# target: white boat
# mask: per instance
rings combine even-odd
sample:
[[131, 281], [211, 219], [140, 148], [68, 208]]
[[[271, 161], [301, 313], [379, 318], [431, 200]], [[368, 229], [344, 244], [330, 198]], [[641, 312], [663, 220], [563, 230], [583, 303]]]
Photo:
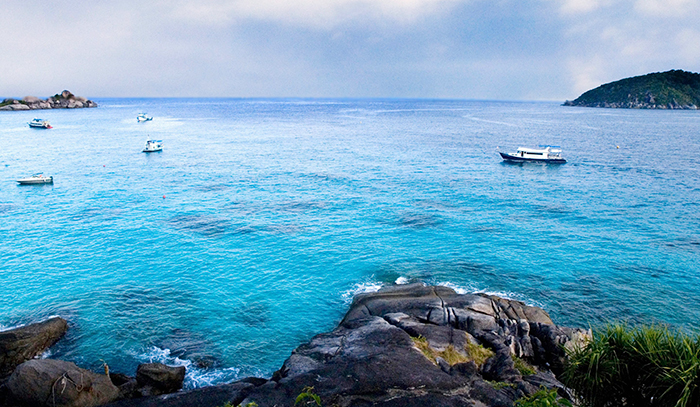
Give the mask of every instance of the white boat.
[[504, 161], [511, 162], [533, 162], [558, 163], [566, 163], [566, 160], [561, 156], [562, 151], [559, 146], [539, 146], [539, 149], [531, 148], [519, 147], [515, 153], [509, 153], [499, 152]]
[[32, 121], [28, 122], [29, 127], [33, 128], [37, 128], [50, 129], [53, 128], [47, 120], [40, 119], [35, 117]]
[[162, 140], [147, 140], [145, 147], [142, 151], [147, 153], [161, 151], [163, 147], [163, 143]]
[[153, 117], [149, 116], [148, 117], [145, 113], [141, 113], [137, 115], [137, 122], [142, 122], [149, 121], [153, 119]]
[[47, 177], [42, 174], [44, 173], [38, 173], [26, 178], [16, 180], [20, 185], [39, 184], [53, 184], [53, 177], [51, 176]]

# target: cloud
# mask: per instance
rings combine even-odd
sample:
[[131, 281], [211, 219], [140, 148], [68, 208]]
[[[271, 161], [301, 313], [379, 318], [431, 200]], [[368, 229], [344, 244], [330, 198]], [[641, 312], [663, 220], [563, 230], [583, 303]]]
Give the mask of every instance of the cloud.
[[367, 20], [377, 20], [398, 23], [411, 23], [427, 14], [444, 13], [459, 3], [464, 3], [469, 0], [298, 0], [290, 1], [268, 0], [201, 0], [196, 2], [182, 0], [170, 3], [172, 8], [171, 14], [176, 18], [194, 23], [217, 24], [228, 24], [239, 21], [251, 19], [274, 22], [292, 25], [327, 29], [350, 21]]
[[601, 0], [564, 0], [560, 10], [564, 14], [568, 15], [570, 14], [574, 14], [589, 13], [600, 8], [602, 4]]
[[85, 96], [181, 96], [438, 97], [504, 99], [569, 99], [597, 85], [630, 76], [671, 69], [700, 70], [699, 30], [697, 20], [699, 0], [477, 0], [177, 0], [64, 1], [24, 0], [0, 2], [0, 24], [8, 38], [0, 43], [3, 66], [0, 97], [34, 95], [45, 97], [66, 88]]
[[678, 17], [689, 16], [696, 20], [700, 10], [700, 6], [697, 0], [637, 0], [634, 5], [634, 9], [641, 14], [656, 17]]

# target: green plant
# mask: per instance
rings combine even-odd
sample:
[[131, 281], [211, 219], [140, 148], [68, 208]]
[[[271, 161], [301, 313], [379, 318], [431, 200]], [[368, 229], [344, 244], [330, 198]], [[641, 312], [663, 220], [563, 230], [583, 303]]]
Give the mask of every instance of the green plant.
[[543, 386], [539, 390], [531, 395], [516, 400], [514, 404], [515, 407], [572, 407], [572, 403], [565, 399], [559, 398], [556, 389], [548, 390]]
[[449, 345], [445, 350], [441, 351], [436, 350], [430, 347], [429, 343], [425, 337], [421, 336], [417, 337], [412, 337], [414, 344], [424, 355], [428, 359], [435, 363], [437, 357], [441, 357], [451, 365], [467, 362], [472, 360], [478, 365], [482, 365], [489, 357], [493, 356], [493, 352], [480, 345], [473, 344], [468, 341], [466, 346], [462, 352], [458, 351], [453, 345]]
[[522, 376], [528, 376], [533, 375], [537, 373], [536, 369], [525, 361], [515, 356], [512, 357], [512, 358], [514, 362], [515, 368], [519, 371]]
[[585, 346], [569, 352], [569, 361], [563, 376], [564, 382], [582, 396], [586, 403], [594, 407], [602, 407], [622, 405], [644, 406], [687, 407], [700, 405], [700, 337], [693, 338], [680, 332], [671, 332], [667, 328], [658, 326], [631, 328], [625, 325], [611, 325], [593, 335], [593, 339]]
[[499, 390], [505, 388], [517, 388], [517, 385], [513, 383], [504, 382], [490, 381], [486, 381], [494, 387], [494, 389]]
[[[257, 403], [253, 402], [249, 402], [244, 406], [241, 404], [239, 404], [236, 406], [235, 407], [258, 407]], [[223, 407], [234, 407], [231, 402], [229, 401], [224, 404]]]
[[295, 406], [299, 404], [299, 405], [304, 406], [312, 406], [314, 405], [318, 406], [322, 406], [320, 397], [317, 394], [313, 393], [313, 387], [307, 386], [302, 391], [297, 397], [295, 401]]

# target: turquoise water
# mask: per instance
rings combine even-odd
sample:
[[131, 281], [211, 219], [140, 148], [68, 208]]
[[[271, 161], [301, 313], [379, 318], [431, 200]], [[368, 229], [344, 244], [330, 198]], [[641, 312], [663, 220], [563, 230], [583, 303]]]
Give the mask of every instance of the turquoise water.
[[[254, 375], [270, 376], [299, 344], [335, 326], [345, 313], [354, 293], [373, 290], [384, 284], [420, 281], [450, 285], [461, 291], [497, 293], [544, 307], [559, 324], [586, 326], [611, 320], [658, 321], [693, 330], [700, 319], [700, 113], [693, 111], [616, 110], [562, 107], [555, 103], [405, 100], [98, 99], [99, 109], [0, 113], [0, 327], [6, 328], [60, 314], [71, 322], [69, 334], [50, 354], [98, 370], [104, 359], [113, 370], [133, 375], [139, 362], [156, 361], [188, 365], [187, 388]], [[504, 165], [496, 151], [540, 144], [560, 144], [569, 163], [562, 165]], [[41, 170], [55, 178], [53, 186], [18, 186], [13, 180]], [[147, 138], [163, 139], [164, 152], [149, 154], [140, 153]], [[52, 122], [52, 130], [31, 130], [25, 123], [37, 115]], [[143, 111], [155, 117], [152, 122], [136, 123], [136, 114]]]

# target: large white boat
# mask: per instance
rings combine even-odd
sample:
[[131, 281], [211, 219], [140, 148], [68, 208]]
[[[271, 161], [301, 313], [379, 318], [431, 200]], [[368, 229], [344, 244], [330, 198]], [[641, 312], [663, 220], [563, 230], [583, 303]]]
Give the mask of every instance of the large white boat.
[[26, 178], [16, 180], [20, 185], [39, 184], [53, 184], [53, 177], [51, 176], [47, 177], [42, 174], [44, 173], [38, 173]]
[[40, 119], [35, 117], [32, 121], [28, 122], [29, 127], [33, 128], [37, 128], [50, 129], [53, 128], [47, 120]]
[[149, 121], [153, 119], [153, 117], [149, 116], [148, 116], [144, 113], [139, 113], [137, 116], [137, 122], [142, 122]]
[[147, 140], [145, 147], [142, 151], [146, 153], [162, 151], [163, 145], [163, 144], [162, 140]]
[[538, 146], [541, 148], [531, 148], [519, 147], [515, 153], [509, 153], [499, 152], [504, 161], [513, 162], [534, 162], [557, 163], [566, 163], [566, 160], [561, 156], [562, 151], [559, 146]]

